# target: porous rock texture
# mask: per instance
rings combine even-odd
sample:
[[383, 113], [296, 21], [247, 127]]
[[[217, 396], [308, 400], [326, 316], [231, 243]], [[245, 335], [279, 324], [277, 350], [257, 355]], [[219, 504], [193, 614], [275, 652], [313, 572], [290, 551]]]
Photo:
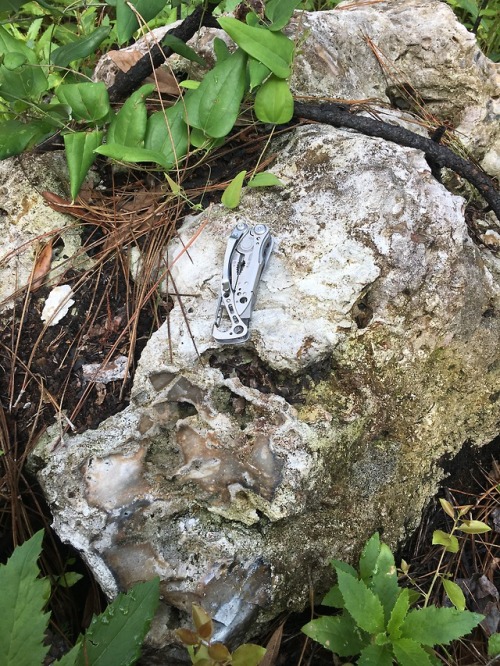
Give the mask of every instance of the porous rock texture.
[[[329, 583], [327, 562], [331, 557], [352, 560], [374, 530], [383, 530], [384, 540], [394, 547], [418, 524], [421, 510], [444, 476], [439, 461], [457, 453], [466, 439], [480, 446], [497, 436], [500, 393], [500, 262], [486, 247], [479, 247], [470, 239], [464, 217], [465, 202], [435, 180], [421, 152], [331, 127], [312, 125], [296, 129], [275, 142], [273, 171], [285, 184], [280, 188], [246, 191], [236, 214], [216, 205], [186, 220], [168, 251], [171, 276], [168, 287], [176, 302], [167, 322], [149, 339], [136, 372], [130, 406], [94, 430], [70, 437], [54, 429], [31, 458], [54, 516], [54, 526], [60, 537], [80, 550], [109, 596], [139, 580], [161, 575], [162, 604], [149, 638], [164, 663], [176, 664], [173, 629], [188, 622], [191, 602], [200, 602], [215, 619], [218, 639], [240, 643], [285, 609], [305, 606], [312, 585], [319, 593]], [[211, 335], [227, 237], [237, 222], [269, 224], [277, 244], [260, 285], [248, 343], [239, 347], [218, 347]], [[441, 3], [411, 2], [378, 3], [338, 13], [342, 16], [397, 13], [396, 8], [412, 6], [415, 31], [422, 21], [420, 9], [433, 5], [439, 20]], [[348, 33], [324, 23], [331, 49]], [[325, 16], [303, 15], [313, 33]], [[407, 31], [408, 55], [417, 50], [415, 34]], [[403, 38], [400, 24], [392, 27]]]

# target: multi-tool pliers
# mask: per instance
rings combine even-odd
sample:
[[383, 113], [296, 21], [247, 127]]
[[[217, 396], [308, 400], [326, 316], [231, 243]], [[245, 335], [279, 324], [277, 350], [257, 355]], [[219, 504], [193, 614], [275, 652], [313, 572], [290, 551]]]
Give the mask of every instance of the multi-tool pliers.
[[218, 303], [213, 330], [213, 337], [220, 343], [242, 343], [249, 339], [249, 325], [252, 312], [256, 299], [258, 285], [263, 271], [268, 263], [273, 248], [274, 240], [268, 227], [263, 224], [258, 224], [252, 227], [244, 223], [238, 223], [229, 237], [225, 254], [221, 282], [221, 291]]

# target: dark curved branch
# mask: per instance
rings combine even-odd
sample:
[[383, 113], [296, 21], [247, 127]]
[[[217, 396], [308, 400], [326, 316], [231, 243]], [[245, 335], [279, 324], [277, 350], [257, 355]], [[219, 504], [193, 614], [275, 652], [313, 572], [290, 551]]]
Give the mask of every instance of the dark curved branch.
[[341, 128], [348, 128], [356, 130], [366, 135], [382, 138], [400, 145], [420, 150], [436, 165], [441, 168], [446, 167], [454, 171], [468, 181], [478, 190], [500, 221], [500, 194], [491, 178], [472, 163], [462, 158], [449, 149], [428, 138], [423, 137], [404, 128], [371, 118], [352, 113], [347, 105], [328, 103], [307, 103], [295, 101], [294, 115], [301, 118], [311, 120]]
[[[143, 80], [147, 77], [169, 57], [174, 52], [171, 48], [160, 43], [153, 45], [145, 55], [126, 72], [119, 70], [116, 75], [113, 85], [108, 88], [109, 97], [111, 102], [116, 102], [129, 95], [140, 86]], [[169, 31], [167, 35], [174, 36], [186, 42], [195, 35], [201, 26], [219, 27], [211, 13], [217, 5], [208, 3], [206, 7], [198, 6], [181, 24]]]

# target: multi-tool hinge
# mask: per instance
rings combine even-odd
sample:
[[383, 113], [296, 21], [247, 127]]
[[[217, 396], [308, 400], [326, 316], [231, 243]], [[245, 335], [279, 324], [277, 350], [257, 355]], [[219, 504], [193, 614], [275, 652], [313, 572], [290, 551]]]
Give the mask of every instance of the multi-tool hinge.
[[221, 282], [221, 288], [213, 330], [213, 337], [220, 343], [225, 344], [230, 343], [235, 344], [245, 342], [249, 337], [249, 324], [256, 298], [258, 285], [263, 271], [268, 263], [273, 248], [274, 240], [268, 227], [263, 224], [258, 224], [252, 227], [244, 223], [239, 223], [233, 230], [229, 238], [225, 254]]

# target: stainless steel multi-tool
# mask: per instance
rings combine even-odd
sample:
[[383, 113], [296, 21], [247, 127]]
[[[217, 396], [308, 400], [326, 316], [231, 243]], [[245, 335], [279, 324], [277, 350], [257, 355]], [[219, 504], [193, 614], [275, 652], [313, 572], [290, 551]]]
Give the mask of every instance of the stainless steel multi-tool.
[[229, 237], [225, 254], [221, 282], [221, 290], [213, 330], [213, 337], [221, 344], [236, 344], [245, 342], [249, 337], [249, 325], [251, 316], [256, 299], [258, 286], [262, 273], [268, 262], [273, 248], [274, 240], [268, 227], [263, 224], [258, 224], [252, 227], [244, 223], [238, 223]]

